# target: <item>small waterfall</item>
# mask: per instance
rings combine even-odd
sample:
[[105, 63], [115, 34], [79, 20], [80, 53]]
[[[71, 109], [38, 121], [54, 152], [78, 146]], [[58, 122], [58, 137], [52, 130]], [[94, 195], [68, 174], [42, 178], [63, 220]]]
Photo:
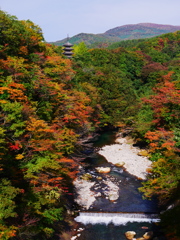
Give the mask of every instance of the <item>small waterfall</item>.
[[84, 224], [104, 224], [109, 225], [107, 224], [112, 223], [115, 225], [124, 225], [129, 222], [159, 222], [160, 220], [158, 214], [144, 213], [117, 213], [91, 212], [80, 212], [79, 215], [74, 219], [78, 222], [80, 222]]

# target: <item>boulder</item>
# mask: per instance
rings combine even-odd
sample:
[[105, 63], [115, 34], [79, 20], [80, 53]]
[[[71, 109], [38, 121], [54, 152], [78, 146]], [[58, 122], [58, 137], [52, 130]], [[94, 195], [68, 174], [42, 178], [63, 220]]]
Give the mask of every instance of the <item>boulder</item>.
[[129, 240], [133, 240], [135, 235], [136, 235], [136, 232], [132, 231], [127, 231], [125, 234], [126, 238]]
[[108, 173], [112, 170], [111, 169], [110, 167], [97, 167], [96, 170], [97, 172], [102, 173]]
[[88, 181], [92, 179], [92, 175], [90, 173], [86, 173], [82, 175], [81, 178], [82, 179]]
[[97, 178], [98, 180], [102, 180], [102, 177], [98, 176]]
[[123, 167], [125, 164], [125, 162], [119, 162], [114, 164], [116, 165], [114, 166], [119, 167]]
[[113, 202], [117, 200], [119, 197], [120, 196], [116, 193], [109, 195], [108, 199]]
[[124, 138], [117, 138], [115, 141], [116, 143], [121, 144], [126, 143], [126, 139]]
[[153, 232], [151, 231], [147, 232], [143, 235], [143, 237], [144, 239], [149, 240], [153, 238]]

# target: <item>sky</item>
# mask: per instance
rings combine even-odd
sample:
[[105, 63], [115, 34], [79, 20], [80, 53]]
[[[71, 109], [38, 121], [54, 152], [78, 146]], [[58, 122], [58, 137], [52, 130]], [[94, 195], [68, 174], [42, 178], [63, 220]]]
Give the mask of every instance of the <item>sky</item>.
[[61, 40], [67, 37], [68, 34], [71, 37], [80, 33], [103, 33], [108, 30], [116, 27], [128, 24], [147, 23], [169, 24], [171, 25], [180, 26], [180, 0], [0, 0], [0, 9], [8, 13], [8, 14], [16, 16], [20, 20], [27, 20], [29, 19], [37, 25], [41, 27], [44, 37], [47, 42], [51, 42]]

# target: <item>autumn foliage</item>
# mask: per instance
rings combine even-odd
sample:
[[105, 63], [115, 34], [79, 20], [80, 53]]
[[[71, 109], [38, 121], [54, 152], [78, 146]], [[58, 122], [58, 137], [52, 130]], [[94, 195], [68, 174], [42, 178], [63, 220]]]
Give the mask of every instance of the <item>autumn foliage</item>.
[[0, 130], [1, 156], [1, 175], [2, 183], [0, 196], [1, 200], [0, 239], [8, 239], [15, 236], [19, 239], [26, 239], [31, 235], [37, 239], [39, 235], [49, 237], [54, 234], [53, 224], [64, 219], [67, 197], [72, 195], [68, 182], [75, 177], [77, 170], [77, 163], [68, 157], [74, 150], [75, 143], [80, 135], [86, 133], [90, 127], [89, 119], [92, 109], [88, 104], [90, 100], [85, 93], [73, 89], [71, 85], [71, 80], [74, 75], [74, 70], [72, 70], [70, 60], [64, 58], [58, 52], [57, 48], [43, 42], [41, 30], [30, 21], [19, 21], [0, 10], [0, 31], [3, 37], [0, 38], [0, 52], [1, 56], [0, 63], [1, 72], [0, 73], [1, 82], [0, 89], [0, 104], [1, 110], [0, 114], [1, 122]]
[[[41, 29], [31, 21], [20, 21], [15, 17], [0, 11], [0, 174], [1, 178], [0, 187], [0, 239], [51, 239], [62, 230], [62, 223], [65, 219], [70, 208], [69, 199], [73, 199], [72, 181], [77, 175], [79, 162], [73, 160], [72, 155], [76, 150], [80, 150], [79, 140], [97, 130], [107, 127], [130, 127], [135, 137], [147, 143], [152, 162], [152, 169], [148, 169], [149, 177], [141, 189], [146, 197], [157, 196], [164, 206], [179, 199], [180, 162], [180, 119], [180, 62], [179, 58], [180, 46], [180, 31], [141, 41], [124, 43], [124, 47], [114, 49], [100, 48], [89, 49], [82, 43], [75, 47], [74, 57], [71, 61], [63, 56], [61, 47], [45, 43]], [[175, 227], [167, 232], [170, 240], [177, 239], [173, 234], [179, 236], [175, 222]]]
[[[172, 72], [167, 73], [169, 74], [163, 76], [161, 83], [157, 84], [153, 90], [154, 94], [148, 97], [143, 99], [144, 103], [149, 105], [152, 109], [153, 117], [151, 128], [151, 130], [147, 131], [145, 135], [146, 140], [149, 144], [149, 150], [151, 154], [152, 166], [149, 176], [149, 180], [142, 185], [144, 185], [141, 189], [146, 197], [151, 197], [155, 195], [159, 197], [160, 204], [165, 206], [169, 204], [173, 201], [176, 202], [179, 197], [180, 166], [180, 159], [179, 138], [180, 134], [179, 130], [180, 104], [180, 91], [176, 81], [172, 81]], [[173, 224], [167, 223], [166, 216], [170, 213], [166, 213], [162, 218], [162, 222], [168, 230], [168, 239], [178, 239], [176, 232], [178, 228], [178, 224], [176, 223]]]

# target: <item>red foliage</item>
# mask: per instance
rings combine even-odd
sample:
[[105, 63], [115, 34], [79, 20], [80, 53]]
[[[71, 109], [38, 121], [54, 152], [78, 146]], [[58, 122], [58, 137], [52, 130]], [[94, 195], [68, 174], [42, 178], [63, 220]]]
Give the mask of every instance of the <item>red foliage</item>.
[[170, 81], [170, 78], [173, 72], [169, 72], [168, 74], [163, 77], [163, 83], [158, 84], [157, 87], [153, 89], [155, 93], [155, 95], [153, 95], [148, 98], [144, 98], [143, 101], [150, 104], [154, 112], [154, 118], [153, 122], [159, 126], [163, 125], [162, 126], [166, 125], [167, 128], [169, 126], [168, 125], [172, 124], [174, 120], [178, 118], [179, 113], [180, 99], [180, 90], [177, 89], [174, 83]]
[[16, 144], [9, 143], [8, 145], [10, 150], [13, 151], [19, 150], [21, 147], [21, 145], [17, 142], [14, 143]]
[[152, 62], [154, 63], [149, 63], [142, 68], [142, 75], [143, 77], [147, 77], [150, 73], [156, 72], [164, 70], [167, 70], [167, 67], [163, 66], [162, 64], [157, 62]]

